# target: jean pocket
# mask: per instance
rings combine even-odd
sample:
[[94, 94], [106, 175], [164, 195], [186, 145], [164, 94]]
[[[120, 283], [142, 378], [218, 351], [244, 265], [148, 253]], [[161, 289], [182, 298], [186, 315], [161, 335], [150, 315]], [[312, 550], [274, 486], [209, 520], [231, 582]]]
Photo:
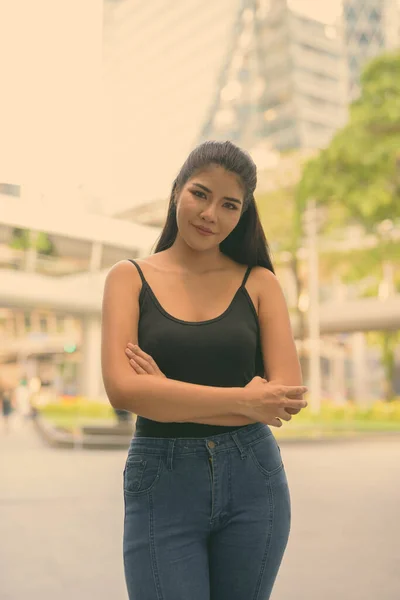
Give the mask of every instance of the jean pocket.
[[125, 465], [123, 476], [124, 486], [124, 492], [127, 494], [134, 495], [143, 494], [153, 489], [160, 477], [162, 465], [161, 456], [144, 454], [142, 455], [129, 455]]
[[252, 443], [249, 447], [249, 454], [257, 467], [263, 474], [269, 477], [277, 473], [283, 469], [283, 463], [279, 446], [272, 434]]

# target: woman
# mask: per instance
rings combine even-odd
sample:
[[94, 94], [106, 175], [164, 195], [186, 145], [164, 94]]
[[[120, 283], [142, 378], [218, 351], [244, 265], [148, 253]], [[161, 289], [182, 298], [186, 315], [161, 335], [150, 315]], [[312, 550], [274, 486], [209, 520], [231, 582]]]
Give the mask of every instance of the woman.
[[122, 261], [113, 266], [106, 279], [103, 302], [102, 345], [102, 371], [106, 390], [113, 407], [138, 414], [135, 434], [129, 449], [123, 477], [125, 506], [124, 537], [124, 565], [129, 597], [142, 600], [262, 600], [269, 598], [288, 539], [290, 524], [290, 497], [280, 451], [269, 426], [280, 426], [308, 403], [301, 397], [305, 392], [285, 300], [274, 273], [253, 195], [256, 187], [256, 167], [249, 155], [231, 143], [205, 142], [189, 155], [174, 183], [166, 222], [154, 254], [138, 261]]

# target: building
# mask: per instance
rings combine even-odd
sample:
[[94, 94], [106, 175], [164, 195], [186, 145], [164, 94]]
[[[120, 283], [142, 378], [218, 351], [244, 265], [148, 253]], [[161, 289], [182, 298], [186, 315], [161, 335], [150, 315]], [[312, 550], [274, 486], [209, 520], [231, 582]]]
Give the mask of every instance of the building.
[[[195, 9], [197, 30], [193, 30], [186, 4], [177, 1], [173, 8], [164, 1], [158, 2], [159, 14], [152, 19], [150, 8], [133, 0], [104, 0], [104, 58], [105, 84], [111, 95], [109, 112], [112, 116], [110, 144], [113, 155], [111, 159], [117, 196], [125, 196], [127, 207], [114, 211], [116, 217], [160, 226], [165, 220], [168, 196], [174, 176], [191, 145], [204, 139], [232, 139], [252, 152], [261, 170], [260, 156], [271, 150], [285, 151], [293, 148], [308, 152], [326, 146], [335, 131], [346, 121], [346, 105], [345, 62], [336, 28], [298, 14], [283, 0], [272, 2], [248, 0], [218, 3], [218, 7], [203, 6], [196, 0], [189, 3]], [[143, 153], [153, 159], [149, 162], [134, 159], [138, 140], [146, 139], [145, 129], [151, 130], [154, 124], [159, 131], [154, 139], [146, 140], [153, 148], [143, 148]], [[168, 136], [171, 140], [171, 152], [157, 162], [159, 147]], [[170, 103], [171, 87], [184, 92], [183, 103]], [[157, 105], [148, 94], [152, 89], [159, 92], [163, 119], [156, 111]], [[161, 68], [164, 60], [169, 77], [157, 78], [156, 67]], [[154, 51], [149, 54], [146, 38], [154, 38], [157, 29]], [[185, 48], [179, 55], [169, 49], [174, 42], [174, 48]], [[145, 186], [151, 176], [151, 194]], [[136, 88], [128, 88], [131, 81], [136, 81]], [[132, 172], [135, 185], [132, 192]]]
[[6, 196], [16, 197], [20, 197], [21, 195], [21, 185], [13, 183], [0, 182], [0, 194]]
[[345, 123], [347, 114], [346, 104], [345, 65], [341, 43], [337, 28], [294, 12], [287, 0], [265, 1], [256, 3], [250, 0], [243, 3], [243, 8], [239, 15], [215, 95], [215, 101], [211, 108], [202, 132], [202, 138], [230, 139], [251, 149], [265, 143], [274, 150], [283, 151], [300, 147], [309, 150], [322, 148], [327, 145], [335, 131]]
[[358, 97], [360, 90], [360, 73], [367, 62], [384, 51], [396, 49], [399, 45], [400, 35], [400, 12], [396, 0], [344, 0], [343, 9], [342, 28], [343, 42], [346, 58], [348, 85], [348, 100], [351, 101]]
[[201, 0], [153, 0], [147, 3], [140, 0], [103, 0], [103, 59], [107, 158], [112, 188], [109, 193], [115, 201], [115, 214], [129, 207], [167, 196], [177, 171], [191, 149], [197, 142], [200, 128], [213, 95], [214, 87], [225, 52], [226, 42], [232, 28], [240, 0], [220, 0], [212, 3]]
[[[106, 276], [111, 266], [120, 260], [149, 253], [159, 234], [159, 230], [105, 216], [79, 212], [68, 206], [60, 206], [56, 201], [52, 206], [40, 203], [24, 191], [19, 198], [11, 198], [8, 194], [0, 193], [0, 372], [4, 371], [2, 365], [28, 377], [39, 376], [60, 393], [70, 393], [78, 389], [89, 397], [105, 397], [101, 377], [99, 355], [101, 322], [100, 317], [102, 293]], [[51, 244], [51, 253], [43, 250], [43, 236]], [[2, 187], [3, 191], [9, 191], [9, 187]]]

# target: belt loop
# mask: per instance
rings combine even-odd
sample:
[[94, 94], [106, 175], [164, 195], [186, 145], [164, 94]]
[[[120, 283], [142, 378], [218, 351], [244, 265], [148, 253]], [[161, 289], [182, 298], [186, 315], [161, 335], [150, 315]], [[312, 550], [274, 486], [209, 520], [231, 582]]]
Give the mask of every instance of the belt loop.
[[238, 449], [240, 453], [241, 459], [243, 459], [247, 457], [246, 452], [241, 443], [238, 437], [237, 433], [232, 433], [230, 434]]
[[170, 471], [174, 470], [173, 469], [173, 455], [174, 449], [175, 439], [169, 441], [168, 449], [167, 462], [167, 469]]

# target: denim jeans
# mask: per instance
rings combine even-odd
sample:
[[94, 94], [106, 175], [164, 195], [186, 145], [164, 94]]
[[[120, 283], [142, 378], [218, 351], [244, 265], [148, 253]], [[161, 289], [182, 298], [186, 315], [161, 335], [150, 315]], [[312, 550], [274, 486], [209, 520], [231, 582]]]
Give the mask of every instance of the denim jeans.
[[125, 510], [123, 549], [125, 576], [130, 600], [267, 600], [270, 596], [289, 537], [291, 513], [289, 489], [279, 447], [269, 427], [261, 423], [256, 423], [231, 432], [204, 438], [164, 438], [134, 437], [131, 442], [123, 475]]

